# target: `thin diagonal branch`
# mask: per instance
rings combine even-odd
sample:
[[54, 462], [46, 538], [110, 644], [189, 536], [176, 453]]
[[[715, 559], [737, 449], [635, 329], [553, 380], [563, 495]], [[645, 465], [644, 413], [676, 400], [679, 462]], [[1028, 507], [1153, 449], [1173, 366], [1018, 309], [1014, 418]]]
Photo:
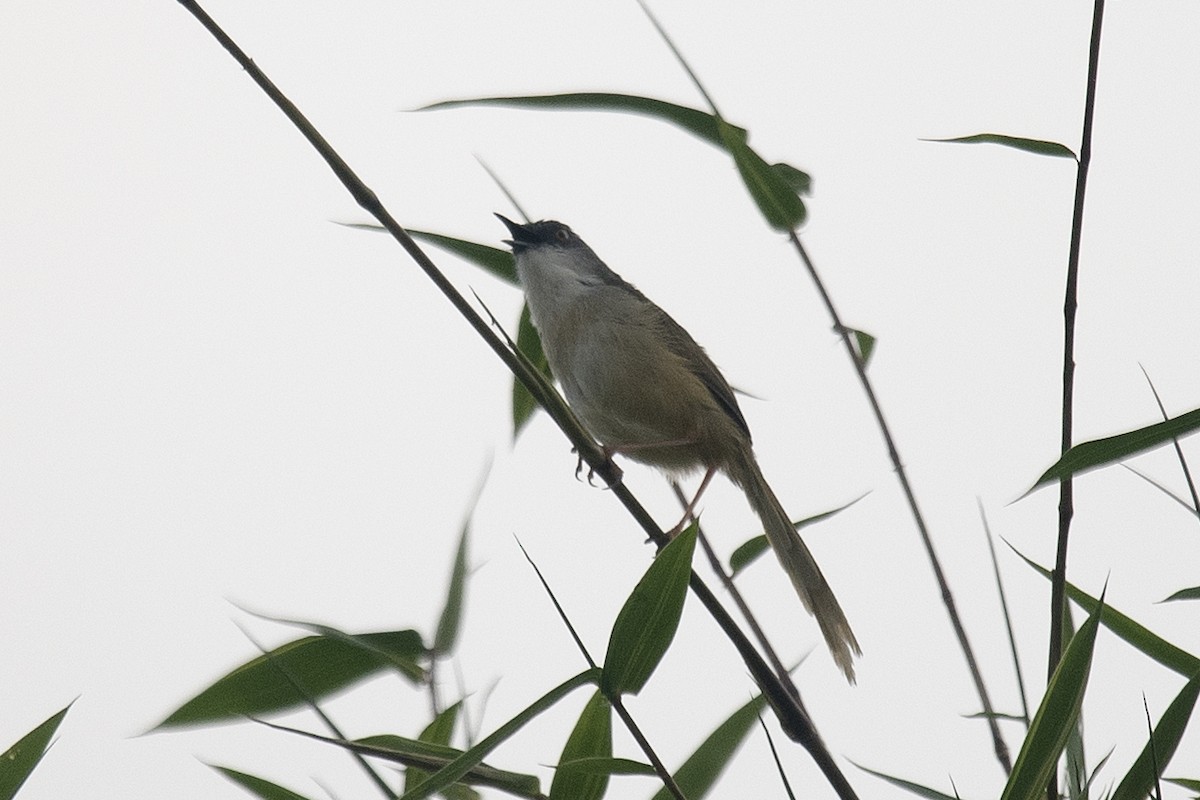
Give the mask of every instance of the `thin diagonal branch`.
[[1006, 773], [1011, 772], [1012, 764], [1007, 746], [1000, 733], [997, 717], [972, 648], [958, 612], [955, 601], [899, 454], [894, 439], [866, 370], [866, 365], [856, 349], [849, 330], [843, 323], [824, 284], [798, 235], [792, 230], [789, 238], [814, 283], [838, 334], [848, 352], [881, 432], [888, 452], [928, 557], [953, 629], [958, 640], [978, 695], [992, 737], [995, 754]]

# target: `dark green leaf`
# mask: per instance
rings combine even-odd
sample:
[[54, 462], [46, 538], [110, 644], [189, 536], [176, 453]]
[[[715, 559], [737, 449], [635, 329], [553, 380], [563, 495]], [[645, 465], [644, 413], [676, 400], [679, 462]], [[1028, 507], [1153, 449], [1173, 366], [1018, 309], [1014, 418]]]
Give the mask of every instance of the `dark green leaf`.
[[[547, 358], [544, 353], [538, 332], [532, 322], [528, 305], [522, 307], [519, 323], [516, 344], [518, 351], [524, 354], [530, 363], [536, 367], [551, 384], [554, 379]], [[536, 401], [521, 381], [514, 378], [512, 398], [513, 410], [513, 429], [515, 438], [537, 409]]]
[[609, 696], [639, 692], [661, 660], [675, 635], [683, 607], [691, 571], [692, 557], [697, 536], [697, 527], [693, 524], [678, 535], [658, 554], [621, 609], [611, 632], [600, 687]]
[[[1200, 671], [1200, 659], [1163, 639], [1110, 606], [1105, 606], [1102, 624], [1120, 638], [1154, 660], [1188, 678]], [[1093, 614], [1099, 606], [1099, 601], [1068, 582], [1066, 586], [1067, 596], [1089, 614]], [[1013, 548], [1014, 552], [1031, 567], [1049, 580], [1051, 572], [1020, 553]]]
[[985, 133], [962, 137], [945, 139], [922, 139], [926, 141], [940, 143], [985, 143], [996, 144], [1040, 155], [1076, 159], [1074, 152], [1064, 145], [1055, 142], [994, 134]]
[[1111, 800], [1140, 800], [1150, 795], [1163, 769], [1169, 764], [1185, 731], [1200, 693], [1200, 673], [1196, 673], [1168, 707], [1155, 727], [1148, 743], [1112, 794]]
[[1000, 800], [1038, 800], [1044, 793], [1078, 717], [1089, 678], [1096, 635], [1104, 608], [1101, 597], [1101, 605], [1070, 641], [1050, 681], [1021, 748]]
[[[753, 698], [733, 713], [710, 734], [674, 774], [675, 781], [686, 797], [696, 800], [707, 796], [725, 768], [745, 739], [765, 705], [765, 698], [761, 695]], [[672, 795], [663, 787], [652, 800], [668, 800]]]
[[[572, 776], [589, 776], [593, 777], [617, 775], [652, 776], [657, 775], [653, 766], [647, 763], [625, 758], [603, 757], [587, 757], [559, 763], [556, 774], [566, 774]], [[576, 797], [568, 794], [561, 794], [562, 799]], [[598, 794], [590, 797], [602, 797], [604, 794]], [[556, 797], [552, 791], [551, 798]]]
[[[227, 721], [289, 710], [304, 704], [309, 698], [320, 699], [387, 669], [407, 664], [406, 676], [415, 679], [423, 678], [424, 672], [416, 661], [427, 652], [417, 631], [408, 630], [339, 636], [328, 628], [325, 634], [293, 641], [237, 667], [168, 716], [156, 729]], [[297, 693], [293, 681], [303, 690]]]
[[1200, 599], [1200, 587], [1192, 587], [1180, 590], [1165, 598], [1163, 602], [1183, 600], [1193, 600]]
[[447, 655], [453, 651], [459, 633], [464, 603], [467, 569], [468, 547], [470, 524], [466, 521], [461, 530], [448, 588], [447, 597], [438, 621], [433, 648], [435, 658]]
[[855, 764], [860, 769], [911, 793], [928, 800], [961, 800], [957, 795], [949, 795], [929, 787]]
[[798, 195], [807, 196], [811, 195], [812, 180], [809, 174], [798, 169], [786, 163], [773, 163], [771, 167], [786, 184]]
[[[765, 536], [761, 534], [752, 538], [738, 547], [730, 557], [730, 569], [732, 574], [736, 575], [748, 566], [770, 547]], [[793, 523], [797, 530], [802, 529], [832, 516], [850, 507], [867, 495], [864, 494], [841, 506], [809, 517]]]
[[876, 338], [870, 334], [860, 330], [851, 328], [846, 330], [852, 335], [856, 350], [856, 354], [864, 366], [868, 363], [872, 355], [876, 342]]
[[[448, 747], [450, 743], [461, 706], [460, 702], [452, 705], [437, 715], [433, 721], [429, 723], [419, 736], [417, 741]], [[411, 766], [406, 770], [404, 784], [405, 790], [418, 785], [429, 777], [429, 773], [415, 766]]]
[[673, 124], [718, 147], [725, 149], [714, 116], [707, 112], [655, 99], [622, 94], [585, 92], [552, 95], [495, 97], [445, 101], [426, 106], [418, 110], [434, 110], [460, 107], [490, 105], [517, 108], [532, 108], [544, 110], [579, 110], [633, 113], [652, 117]]
[[219, 772], [227, 778], [262, 800], [309, 800], [309, 798], [261, 778], [225, 767], [209, 765], [213, 769]]
[[730, 557], [730, 572], [735, 576], [748, 566], [769, 549], [769, 543], [765, 535], [761, 534], [753, 537], [734, 550]]
[[27, 733], [0, 756], [0, 800], [11, 800], [44, 756], [52, 738], [72, 705], [68, 705], [44, 721]]
[[496, 97], [446, 101], [426, 106], [422, 110], [488, 105], [549, 110], [586, 110], [627, 112], [650, 116], [671, 123], [720, 148], [732, 155], [741, 176], [761, 212], [773, 228], [785, 231], [793, 230], [804, 221], [806, 210], [797, 193], [807, 193], [810, 183], [806, 174], [786, 164], [769, 165], [747, 145], [748, 135], [746, 129], [730, 124], [711, 113], [649, 98], [613, 93], [569, 93], [556, 95]]
[[611, 705], [603, 693], [597, 691], [585, 706], [564, 747], [550, 789], [550, 800], [600, 800], [605, 794], [608, 784], [608, 772], [595, 773], [576, 769], [565, 770], [564, 765], [593, 760], [612, 760]]
[[440, 234], [410, 229], [405, 230], [416, 239], [426, 241], [458, 256], [490, 273], [494, 276], [516, 286], [517, 280], [514, 257], [508, 250], [468, 241]]
[[400, 800], [418, 800], [430, 796], [459, 781], [485, 758], [493, 750], [516, 733], [530, 721], [576, 689], [584, 685], [595, 684], [599, 677], [597, 670], [589, 669], [564, 682], [543, 696], [476, 745], [437, 771], [425, 782], [404, 794]]
[[1084, 471], [1107, 465], [1137, 454], [1185, 435], [1200, 427], [1200, 408], [1165, 421], [1121, 434], [1078, 444], [1071, 448], [1053, 465], [1045, 471], [1030, 490]]
[[718, 119], [718, 129], [724, 147], [733, 157], [743, 182], [765, 219], [772, 228], [785, 232], [794, 230], [804, 221], [806, 214], [804, 203], [783, 177], [769, 165], [748, 145], [746, 132]]

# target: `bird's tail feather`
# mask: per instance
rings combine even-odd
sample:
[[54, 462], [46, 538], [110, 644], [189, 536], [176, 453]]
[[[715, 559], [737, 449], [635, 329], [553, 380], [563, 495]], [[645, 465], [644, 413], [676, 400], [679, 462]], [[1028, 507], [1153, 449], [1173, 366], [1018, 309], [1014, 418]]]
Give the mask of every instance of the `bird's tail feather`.
[[839, 603], [811, 553], [797, 532], [777, 498], [765, 480], [751, 451], [747, 448], [745, 453], [727, 466], [728, 475], [744, 492], [763, 525], [768, 541], [805, 607], [816, 619], [835, 662], [852, 684], [855, 680], [853, 659], [862, 652]]

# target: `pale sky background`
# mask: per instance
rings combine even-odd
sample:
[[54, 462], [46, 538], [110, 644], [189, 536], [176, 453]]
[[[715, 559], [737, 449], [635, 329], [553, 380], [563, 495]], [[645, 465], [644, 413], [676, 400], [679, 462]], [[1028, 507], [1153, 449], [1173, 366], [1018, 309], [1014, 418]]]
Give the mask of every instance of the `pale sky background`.
[[[575, 481], [569, 445], [543, 415], [512, 445], [506, 371], [390, 239], [333, 224], [366, 219], [322, 162], [230, 58], [176, 2], [6, 2], [0, 6], [0, 690], [0, 748], [78, 696], [55, 745], [20, 797], [245, 798], [201, 761], [262, 775], [311, 796], [378, 796], [340, 751], [247, 724], [139, 737], [184, 700], [256, 652], [237, 625], [273, 645], [298, 634], [244, 615], [234, 605], [359, 631], [434, 627], [460, 523], [485, 464], [493, 464], [475, 516], [469, 603], [458, 670], [487, 731], [584, 666], [512, 539], [529, 548], [595, 654], [651, 552], [612, 496]], [[781, 238], [760, 221], [724, 154], [656, 121], [628, 116], [485, 109], [404, 113], [440, 99], [585, 90], [624, 91], [699, 106], [697, 95], [634, 3], [214, 2], [207, 8], [375, 189], [400, 223], [499, 245], [509, 207], [473, 157], [485, 158], [534, 214], [568, 221], [610, 265], [684, 323], [739, 388], [764, 471], [793, 516], [807, 516], [871, 492], [860, 504], [805, 533], [864, 646], [857, 688], [844, 684], [773, 561], [756, 564], [745, 585], [788, 661], [812, 652], [796, 676], [817, 725], [862, 798], [909, 796], [857, 770], [849, 760], [972, 798], [995, 797], [1003, 785], [974, 693], [874, 422], [812, 287]], [[1016, 500], [1058, 453], [1061, 309], [1075, 164], [992, 147], [919, 142], [985, 131], [1079, 143], [1090, 3], [760, 3], [744, 14], [729, 3], [658, 1], [653, 6], [731, 120], [750, 128], [758, 152], [812, 172], [816, 186], [803, 236], [847, 322], [880, 337], [871, 371], [1000, 710], [1019, 709], [975, 499], [981, 499], [995, 533], [1047, 565], [1053, 555], [1056, 491]], [[1200, 9], [1183, 2], [1112, 3], [1107, 14], [1081, 275], [1076, 432], [1080, 441], [1155, 422], [1158, 414], [1138, 364], [1149, 370], [1173, 415], [1200, 405], [1196, 254]], [[1195, 604], [1155, 602], [1198, 581], [1198, 522], [1131, 472], [1115, 467], [1080, 478], [1069, 576], [1160, 634], [1200, 653]], [[674, 649], [631, 709], [673, 766], [753, 691], [742, 664], [705, 614], [690, 601]], [[1143, 742], [1143, 692], [1156, 719], [1184, 682], [1103, 633], [1084, 714], [1090, 764], [1114, 749], [1100, 787], [1124, 773]], [[330, 706], [350, 734], [418, 733], [428, 719], [426, 697], [390, 678], [361, 687]], [[1045, 659], [1048, 585], [1001, 548], [1032, 699], [1040, 698]], [[490, 762], [545, 778], [586, 696], [582, 691], [498, 751]], [[763, 737], [755, 732], [715, 793], [720, 798], [782, 797]], [[724, 482], [705, 498], [705, 525], [726, 554], [758, 528], [743, 500]], [[519, 292], [435, 251], [438, 264], [515, 328]], [[833, 797], [807, 755], [780, 737], [787, 770], [801, 797]], [[634, 466], [626, 480], [666, 525], [677, 512], [660, 477]], [[1182, 493], [1173, 453], [1159, 449], [1133, 464]], [[1167, 775], [1197, 777], [1200, 749], [1194, 729]], [[651, 781], [624, 778], [608, 796], [648, 798]], [[1004, 726], [1014, 755], [1022, 733]], [[619, 754], [639, 755], [620, 732]]]

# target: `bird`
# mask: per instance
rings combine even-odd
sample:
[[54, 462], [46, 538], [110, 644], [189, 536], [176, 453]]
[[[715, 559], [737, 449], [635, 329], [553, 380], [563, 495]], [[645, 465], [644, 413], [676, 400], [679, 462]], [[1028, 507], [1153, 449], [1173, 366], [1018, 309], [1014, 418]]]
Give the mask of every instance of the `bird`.
[[767, 540], [803, 604], [815, 618], [835, 663], [851, 684], [855, 682], [854, 659], [862, 650], [830, 585], [762, 473], [753, 451], [751, 434], [731, 386], [701, 346], [671, 316], [606, 265], [570, 227], [552, 219], [523, 224], [495, 214], [508, 229], [517, 275], [551, 371], [562, 387], [568, 405], [608, 455], [618, 454], [676, 476], [704, 470], [699, 489], [686, 507], [682, 528], [715, 474], [721, 472], [742, 491], [763, 525]]

